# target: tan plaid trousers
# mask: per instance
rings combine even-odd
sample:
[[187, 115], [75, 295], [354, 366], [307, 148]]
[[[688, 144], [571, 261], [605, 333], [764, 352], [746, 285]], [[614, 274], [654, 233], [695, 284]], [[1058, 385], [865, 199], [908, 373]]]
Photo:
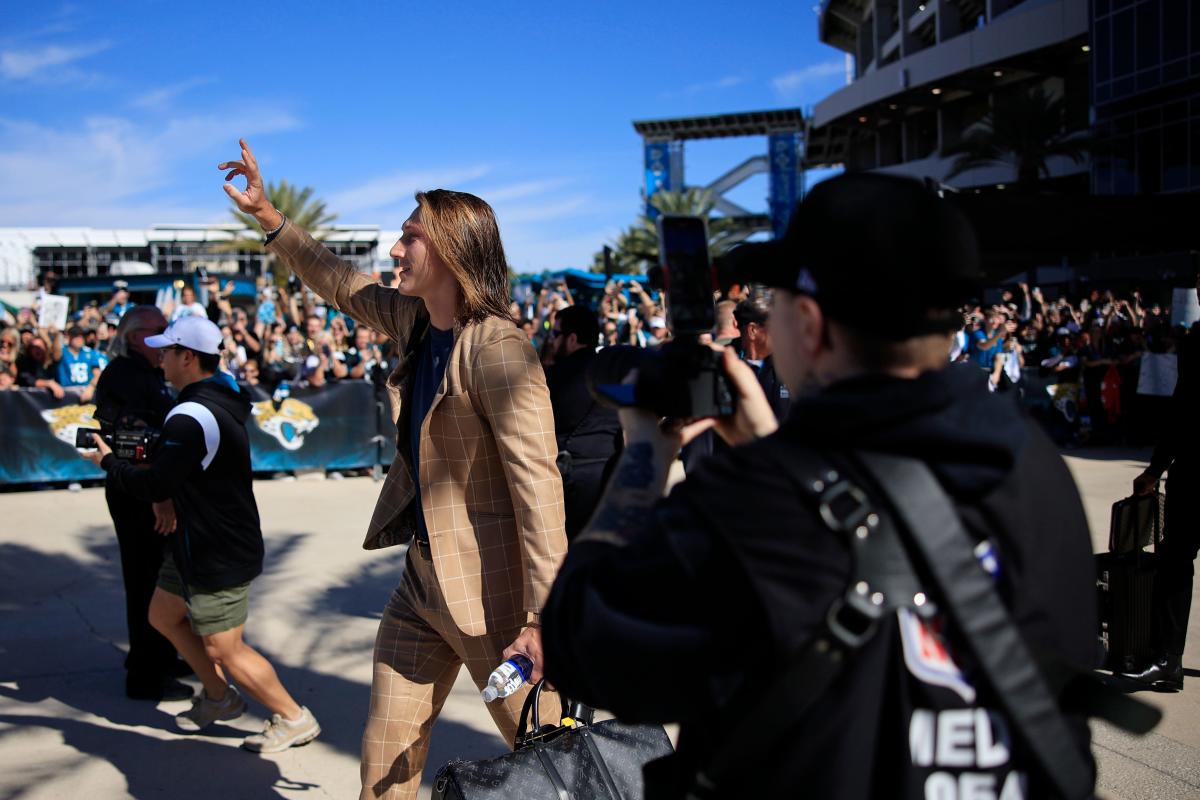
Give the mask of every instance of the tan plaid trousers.
[[[414, 543], [409, 547], [403, 576], [384, 611], [375, 643], [370, 707], [362, 743], [360, 800], [406, 800], [416, 797], [428, 751], [431, 730], [463, 664], [477, 687], [482, 690], [491, 671], [502, 662], [501, 655], [526, 624], [526, 615], [518, 610], [483, 636], [466, 636], [454, 621], [435, 576], [427, 547]], [[528, 686], [513, 695], [487, 705], [503, 738], [511, 747]], [[559, 707], [555, 697], [541, 708], [543, 722], [557, 722]]]

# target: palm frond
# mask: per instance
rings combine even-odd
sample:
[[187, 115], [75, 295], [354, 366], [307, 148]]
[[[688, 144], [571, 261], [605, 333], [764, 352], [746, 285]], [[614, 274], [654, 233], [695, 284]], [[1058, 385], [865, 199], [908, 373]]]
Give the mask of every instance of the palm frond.
[[1019, 186], [1027, 188], [1041, 177], [1049, 177], [1049, 159], [1058, 156], [1066, 157], [1079, 164], [1094, 149], [1095, 143], [1090, 134], [1068, 133], [1065, 129], [1065, 103], [1063, 97], [1047, 93], [1042, 85], [1027, 90], [998, 97], [992, 110], [968, 130], [961, 141], [943, 151], [944, 156], [957, 156], [946, 178], [953, 178], [971, 169], [1001, 163], [1015, 163]]

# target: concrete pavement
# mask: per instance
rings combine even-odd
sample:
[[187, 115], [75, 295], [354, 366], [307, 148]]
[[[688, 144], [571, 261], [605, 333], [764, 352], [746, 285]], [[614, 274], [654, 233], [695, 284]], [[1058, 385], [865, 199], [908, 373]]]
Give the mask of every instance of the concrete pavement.
[[[116, 546], [100, 489], [0, 494], [0, 775], [0, 800], [38, 800], [69, 797], [106, 798], [346, 798], [358, 796], [357, 745], [367, 706], [371, 648], [379, 613], [401, 571], [403, 550], [362, 551], [359, 545], [380, 486], [367, 478], [338, 481], [259, 482], [255, 485], [268, 547], [267, 571], [253, 586], [247, 639], [271, 659], [289, 690], [315, 711], [325, 731], [314, 744], [273, 756], [254, 756], [238, 749], [241, 737], [261, 726], [262, 708], [207, 735], [187, 737], [171, 732], [171, 717], [188, 704], [128, 702], [122, 694], [124, 631], [122, 592]], [[1200, 642], [1198, 613], [1194, 611], [1185, 664], [1193, 667], [1186, 692], [1176, 695], [1138, 695], [1163, 707], [1167, 717], [1156, 732], [1139, 740], [1097, 724], [1094, 729], [1102, 795], [1116, 799], [1200, 797]], [[454, 757], [476, 758], [498, 753], [502, 746], [472, 684], [461, 676], [435, 729], [423, 797], [437, 767]], [[1107, 545], [1108, 505], [1124, 494], [1147, 454], [1085, 449], [1067, 458], [1082, 488], [1098, 550]]]

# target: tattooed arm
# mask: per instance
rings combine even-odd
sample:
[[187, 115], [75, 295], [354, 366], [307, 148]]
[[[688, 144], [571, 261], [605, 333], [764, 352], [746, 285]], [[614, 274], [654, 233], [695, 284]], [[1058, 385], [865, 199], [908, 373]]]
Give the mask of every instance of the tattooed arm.
[[613, 476], [587, 529], [576, 541], [597, 541], [623, 545], [647, 528], [651, 519], [650, 509], [663, 493], [670, 466], [680, 448], [711, 427], [732, 446], [739, 446], [773, 433], [778, 427], [774, 413], [754, 372], [729, 348], [722, 353], [723, 366], [737, 393], [737, 411], [732, 417], [700, 420], [687, 425], [665, 428], [651, 412], [626, 407], [619, 412], [626, 439], [626, 445]]
[[613, 476], [588, 527], [577, 541], [582, 542], [594, 541], [622, 545], [646, 529], [651, 519], [650, 511], [655, 502], [662, 496], [673, 453], [666, 457], [656, 451], [651, 442], [638, 442], [627, 445], [623, 451]]
[[626, 444], [613, 475], [590, 523], [576, 542], [601, 542], [623, 545], [648, 528], [652, 517], [651, 510], [657, 500], [662, 498], [671, 464], [683, 445], [714, 425], [714, 419], [702, 420], [680, 428], [664, 428], [657, 417], [644, 410], [626, 408], [619, 412], [626, 439]]

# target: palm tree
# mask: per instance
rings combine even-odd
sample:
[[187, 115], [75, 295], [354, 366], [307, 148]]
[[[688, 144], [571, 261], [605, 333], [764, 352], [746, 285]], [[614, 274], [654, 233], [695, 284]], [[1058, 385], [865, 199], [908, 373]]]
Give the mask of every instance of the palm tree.
[[[701, 216], [707, 222], [710, 256], [715, 257], [724, 254], [736, 241], [737, 227], [731, 219], [712, 216], [714, 201], [712, 191], [700, 188], [689, 188], [680, 192], [658, 191], [650, 198], [650, 205], [664, 214]], [[646, 214], [642, 214], [634, 224], [620, 233], [611, 248], [615, 271], [629, 273], [644, 273], [649, 267], [657, 264], [659, 259], [659, 244], [656, 223]], [[596, 253], [593, 260], [592, 271], [604, 272], [603, 250]]]
[[967, 130], [962, 140], [944, 151], [944, 155], [957, 157], [946, 179], [951, 179], [973, 168], [995, 164], [1015, 163], [1017, 171], [1017, 187], [1028, 191], [1041, 177], [1049, 177], [1049, 159], [1058, 156], [1070, 158], [1075, 163], [1081, 162], [1092, 148], [1092, 138], [1086, 133], [1070, 133], [1065, 130], [1065, 105], [1062, 96], [1048, 94], [1042, 86], [1038, 85], [1027, 91], [997, 97], [994, 107], [982, 119]]
[[[281, 179], [278, 184], [269, 181], [265, 189], [265, 194], [275, 208], [288, 219], [290, 223], [301, 228], [318, 240], [322, 239], [328, 226], [337, 219], [337, 214], [327, 213], [325, 202], [313, 199], [314, 190], [310, 187], [299, 188]], [[272, 274], [277, 285], [286, 286], [291, 270], [281, 266], [273, 254], [266, 250], [263, 237], [244, 235], [216, 246], [217, 250], [225, 252], [243, 251], [264, 254], [265, 266]], [[234, 209], [230, 214], [247, 229], [247, 234], [258, 227], [255, 219]]]

